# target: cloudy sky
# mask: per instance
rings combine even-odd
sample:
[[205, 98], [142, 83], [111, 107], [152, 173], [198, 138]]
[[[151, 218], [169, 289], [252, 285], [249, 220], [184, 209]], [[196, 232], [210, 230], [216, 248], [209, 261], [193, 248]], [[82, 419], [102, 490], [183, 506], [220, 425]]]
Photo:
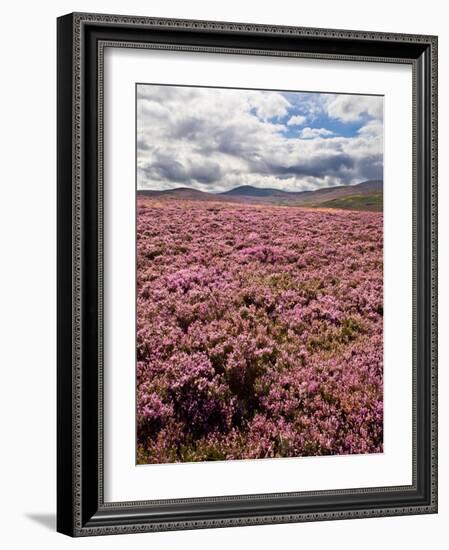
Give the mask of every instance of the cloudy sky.
[[209, 192], [222, 192], [241, 185], [276, 188], [293, 191], [307, 190], [336, 185], [353, 184], [370, 179], [381, 179], [383, 175], [383, 98], [378, 96], [249, 90], [171, 86], [143, 84], [137, 86], [137, 180], [139, 189], [170, 189], [178, 187], [190, 187]]

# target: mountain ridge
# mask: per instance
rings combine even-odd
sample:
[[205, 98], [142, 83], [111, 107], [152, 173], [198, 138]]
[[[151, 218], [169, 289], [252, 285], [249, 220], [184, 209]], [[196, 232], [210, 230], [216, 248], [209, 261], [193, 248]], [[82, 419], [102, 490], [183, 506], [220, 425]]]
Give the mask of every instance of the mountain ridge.
[[[289, 191], [273, 188], [263, 188], [247, 185], [240, 186], [224, 192], [212, 193], [186, 187], [180, 187], [168, 190], [137, 190], [138, 196], [166, 199], [192, 200], [274, 205], [291, 206], [307, 206], [312, 207], [327, 206], [337, 208], [337, 205], [358, 205], [357, 209], [353, 206], [346, 208], [355, 209], [382, 210], [383, 192], [383, 180], [367, 180], [357, 184], [351, 185], [335, 186], [306, 191]], [[352, 197], [351, 201], [347, 197]]]

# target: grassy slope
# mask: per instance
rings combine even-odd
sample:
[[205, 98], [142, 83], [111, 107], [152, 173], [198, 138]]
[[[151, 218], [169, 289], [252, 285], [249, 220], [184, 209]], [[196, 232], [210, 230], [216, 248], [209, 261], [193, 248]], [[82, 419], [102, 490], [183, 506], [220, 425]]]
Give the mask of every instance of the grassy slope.
[[366, 211], [383, 211], [383, 192], [377, 190], [353, 193], [349, 188], [325, 189], [310, 193], [299, 194], [291, 193], [269, 196], [221, 195], [212, 194], [186, 188], [180, 188], [170, 192], [158, 191], [138, 191], [138, 196], [164, 201], [169, 200], [183, 200], [207, 202], [240, 204], [245, 205], [278, 206], [316, 208], [329, 208]]
[[336, 208], [354, 210], [383, 211], [383, 192], [375, 192], [373, 193], [351, 195], [313, 204], [312, 206], [323, 208]]

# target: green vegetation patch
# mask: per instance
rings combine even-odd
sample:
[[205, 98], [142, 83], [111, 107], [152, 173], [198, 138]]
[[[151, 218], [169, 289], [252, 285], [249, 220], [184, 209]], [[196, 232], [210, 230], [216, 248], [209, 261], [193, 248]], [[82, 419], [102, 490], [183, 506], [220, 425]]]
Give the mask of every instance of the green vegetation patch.
[[338, 208], [352, 210], [383, 211], [383, 192], [374, 192], [374, 193], [355, 195], [351, 195], [334, 199], [313, 205], [314, 207], [327, 208]]

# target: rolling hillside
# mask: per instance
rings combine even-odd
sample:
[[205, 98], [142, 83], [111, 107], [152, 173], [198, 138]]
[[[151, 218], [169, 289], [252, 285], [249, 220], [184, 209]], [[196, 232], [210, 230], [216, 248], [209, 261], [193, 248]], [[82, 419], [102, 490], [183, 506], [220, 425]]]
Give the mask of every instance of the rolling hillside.
[[328, 187], [312, 191], [292, 192], [270, 188], [260, 188], [247, 185], [238, 187], [222, 193], [209, 193], [194, 189], [182, 187], [164, 191], [148, 190], [137, 190], [138, 196], [152, 197], [164, 200], [175, 199], [179, 200], [212, 201], [252, 204], [315, 207], [378, 211], [382, 211], [383, 205], [383, 180], [369, 180], [355, 185]]

